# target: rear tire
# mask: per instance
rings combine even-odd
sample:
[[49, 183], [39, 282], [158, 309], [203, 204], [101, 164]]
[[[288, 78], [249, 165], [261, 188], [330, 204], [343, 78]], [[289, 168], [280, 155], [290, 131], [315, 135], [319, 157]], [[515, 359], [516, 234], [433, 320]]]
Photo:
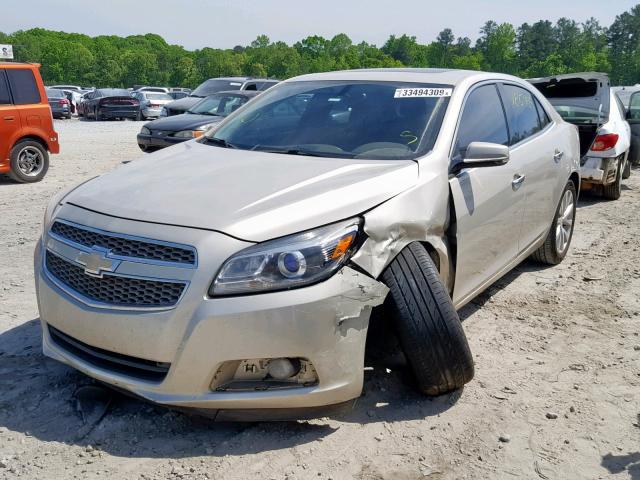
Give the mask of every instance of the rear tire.
[[616, 200], [620, 198], [621, 194], [622, 187], [621, 183], [622, 179], [622, 171], [623, 165], [620, 163], [624, 161], [624, 157], [619, 157], [617, 161], [616, 170], [616, 174], [614, 182], [608, 185], [603, 186], [603, 197], [610, 200]]
[[473, 358], [459, 318], [445, 287], [434, 264], [425, 248], [417, 241], [404, 248], [382, 274], [382, 280], [390, 289], [385, 305], [390, 315], [403, 351], [414, 373], [419, 390], [428, 395], [440, 395], [461, 388], [473, 378], [474, 372]]
[[[558, 205], [548, 234], [543, 244], [531, 255], [531, 259], [538, 262], [549, 265], [556, 265], [562, 262], [565, 257], [570, 245], [574, 229], [577, 200], [577, 195], [575, 186], [573, 181], [569, 180], [564, 189]], [[567, 212], [568, 206], [568, 195], [570, 195], [572, 208], [570, 212]], [[558, 235], [565, 239], [561, 243], [559, 240]], [[559, 228], [564, 229], [564, 232], [559, 232]], [[567, 233], [567, 226], [569, 229]]]
[[47, 150], [38, 142], [30, 140], [24, 140], [15, 144], [10, 153], [10, 167], [9, 176], [15, 181], [21, 183], [32, 183], [40, 181], [46, 175], [49, 165], [49, 159]]

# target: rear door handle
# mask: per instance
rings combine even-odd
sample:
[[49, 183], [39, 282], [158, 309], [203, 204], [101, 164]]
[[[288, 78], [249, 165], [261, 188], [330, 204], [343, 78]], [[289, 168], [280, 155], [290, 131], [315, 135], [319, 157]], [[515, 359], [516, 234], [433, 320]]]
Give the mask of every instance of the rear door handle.
[[13, 116], [7, 116], [3, 117], [4, 119], [4, 120], [8, 121], [12, 121], [16, 118]]
[[512, 183], [512, 188], [515, 192], [517, 190], [521, 187], [525, 180], [525, 175], [515, 174]]
[[556, 150], [553, 157], [554, 160], [557, 164], [563, 158], [564, 152], [560, 151], [561, 150]]

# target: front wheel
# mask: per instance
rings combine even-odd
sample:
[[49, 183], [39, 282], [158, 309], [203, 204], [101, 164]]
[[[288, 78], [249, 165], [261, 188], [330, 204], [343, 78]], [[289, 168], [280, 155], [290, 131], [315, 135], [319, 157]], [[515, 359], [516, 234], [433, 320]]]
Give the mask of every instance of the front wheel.
[[385, 305], [385, 311], [389, 313], [403, 351], [414, 373], [419, 390], [428, 395], [440, 395], [461, 388], [473, 378], [474, 368], [472, 355], [458, 315], [436, 268], [427, 251], [421, 243], [413, 242], [403, 249], [382, 274], [382, 280], [390, 289]]
[[530, 257], [534, 260], [549, 265], [555, 265], [560, 263], [566, 255], [572, 238], [574, 228], [576, 211], [577, 197], [576, 189], [573, 181], [569, 180], [565, 187], [555, 213], [553, 221], [545, 241]]

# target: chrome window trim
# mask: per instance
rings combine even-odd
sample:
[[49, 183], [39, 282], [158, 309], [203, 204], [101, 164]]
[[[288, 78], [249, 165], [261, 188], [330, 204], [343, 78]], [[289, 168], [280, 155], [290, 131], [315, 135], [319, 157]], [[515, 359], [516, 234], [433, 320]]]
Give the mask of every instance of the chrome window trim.
[[[499, 79], [488, 79], [476, 83], [470, 86], [466, 92], [459, 110], [456, 125], [449, 149], [449, 168], [451, 168], [451, 162], [453, 158], [455, 142], [456, 142], [460, 124], [466, 103], [468, 98], [473, 91], [480, 87], [491, 84], [495, 86], [501, 102], [504, 102], [500, 91], [499, 84], [508, 84], [520, 87], [530, 92], [533, 96], [537, 98], [536, 93], [531, 90], [528, 85], [524, 85], [511, 80]], [[547, 114], [550, 121], [544, 128], [533, 135], [522, 140], [516, 144], [509, 146], [509, 150], [514, 149], [545, 132], [556, 124], [552, 115], [550, 115], [541, 101], [539, 101], [541, 106]], [[509, 137], [511, 133], [509, 129], [509, 124], [508, 117], [503, 104], [502, 106]]]
[[109, 272], [107, 275], [125, 278], [183, 284], [184, 288], [180, 296], [174, 304], [169, 306], [138, 306], [117, 305], [96, 301], [82, 294], [71, 288], [56, 278], [48, 269], [46, 265], [46, 254], [50, 253], [70, 263], [74, 263], [67, 258], [45, 247], [42, 250], [41, 267], [47, 278], [50, 281], [63, 292], [78, 301], [90, 307], [102, 309], [125, 311], [165, 311], [175, 309], [183, 299], [190, 285], [190, 281], [186, 280], [178, 280], [155, 277], [149, 277], [129, 275], [125, 275]]
[[[51, 223], [51, 227], [55, 222], [59, 222], [80, 229], [103, 235], [127, 240], [136, 241], [164, 246], [177, 248], [191, 251], [194, 255], [194, 263], [190, 263], [172, 262], [141, 257], [134, 257], [114, 254], [110, 252], [107, 257], [112, 259], [123, 260], [135, 263], [139, 263], [181, 268], [196, 269], [198, 266], [198, 254], [197, 249], [193, 246], [132, 235], [113, 232], [83, 225], [60, 218], [54, 218]], [[49, 228], [48, 235], [61, 242], [83, 251], [91, 251], [91, 247], [75, 242], [65, 237], [58, 235]]]

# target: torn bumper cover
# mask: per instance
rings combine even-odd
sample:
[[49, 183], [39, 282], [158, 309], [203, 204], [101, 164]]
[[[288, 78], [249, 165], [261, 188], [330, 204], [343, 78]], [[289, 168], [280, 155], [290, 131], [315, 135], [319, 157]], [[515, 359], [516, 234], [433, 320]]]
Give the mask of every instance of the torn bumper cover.
[[[43, 350], [46, 355], [69, 365], [92, 377], [143, 398], [161, 404], [204, 411], [221, 410], [220, 419], [302, 418], [308, 410], [313, 417], [322, 414], [318, 407], [335, 406], [360, 396], [363, 384], [364, 349], [371, 308], [384, 302], [388, 287], [346, 266], [326, 281], [307, 287], [286, 291], [213, 299], [200, 296], [199, 305], [186, 300], [168, 312], [100, 312], [64, 294], [39, 266], [41, 262], [41, 247], [36, 250], [37, 287], [43, 330]], [[180, 316], [186, 317], [177, 323], [188, 326], [183, 329], [174, 328], [176, 349], [170, 359], [166, 354], [136, 358], [126, 355], [136, 350], [136, 345], [124, 345], [120, 352], [109, 351], [96, 338], [122, 337], [121, 329], [126, 325], [128, 337], [139, 340], [142, 333], [154, 345], [154, 323], [161, 325], [164, 321], [173, 322]], [[295, 359], [302, 365], [299, 382], [259, 382], [260, 372], [270, 359]], [[167, 369], [165, 375], [155, 379], [145, 378], [110, 366], [109, 360], [148, 364]], [[87, 330], [100, 331], [97, 336], [78, 338]], [[239, 374], [240, 388], [227, 388]]]
[[616, 172], [616, 158], [583, 157], [583, 162], [580, 169], [580, 173], [582, 181], [590, 183], [603, 184], [607, 184], [611, 183], [615, 180]]

